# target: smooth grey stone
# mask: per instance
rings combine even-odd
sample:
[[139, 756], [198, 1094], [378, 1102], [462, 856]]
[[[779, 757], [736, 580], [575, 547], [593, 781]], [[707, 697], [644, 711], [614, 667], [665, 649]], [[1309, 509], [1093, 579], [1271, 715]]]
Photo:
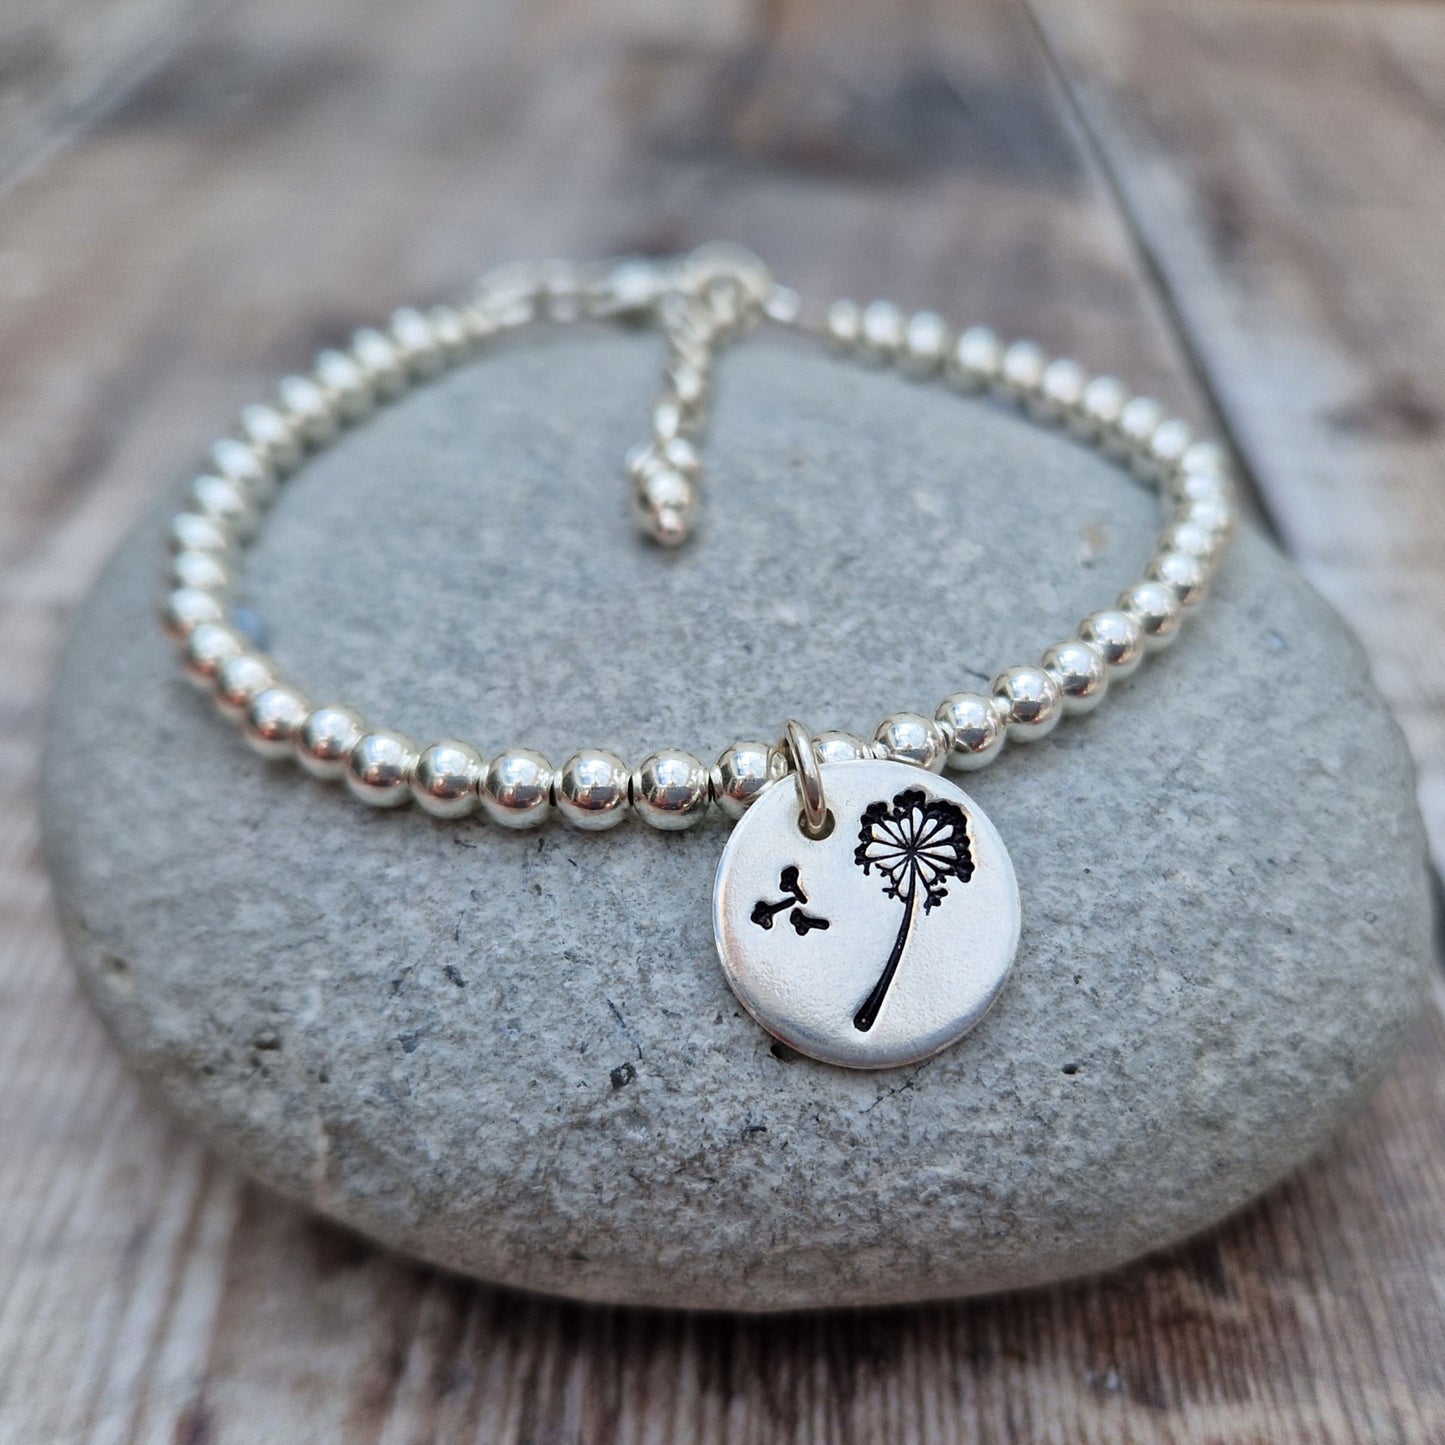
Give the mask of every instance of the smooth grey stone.
[[[964, 781], [1010, 846], [1023, 894], [1023, 939], [1013, 976], [977, 1032], [921, 1067], [857, 1074], [794, 1057], [747, 1019], [722, 980], [711, 939], [710, 889], [725, 830], [504, 833], [478, 820], [444, 825], [411, 810], [375, 814], [287, 765], [258, 762], [185, 681], [155, 622], [160, 574], [159, 514], [121, 551], [81, 614], [56, 687], [44, 783], [45, 828], [63, 926], [82, 976], [126, 1056], [217, 1148], [278, 1188], [390, 1244], [493, 1281], [592, 1299], [749, 1310], [913, 1300], [1018, 1287], [1109, 1267], [1209, 1226], [1312, 1152], [1389, 1066], [1421, 997], [1429, 926], [1425, 850], [1406, 751], [1343, 625], [1267, 542], [1246, 534], [1186, 635], [1093, 713]], [[688, 746], [710, 757], [732, 739], [775, 736], [784, 717], [860, 730], [1037, 655], [1137, 572], [1158, 526], [1154, 500], [1104, 460], [993, 407], [755, 337], [727, 357], [709, 441], [703, 531], [674, 555], [635, 534], [620, 459], [640, 433], [660, 359], [656, 338], [574, 333], [519, 342], [427, 387], [350, 435], [289, 484], [254, 552], [249, 590], [287, 674], [319, 700], [344, 700], [421, 740], [459, 734], [487, 749], [526, 742], [561, 760], [575, 745]]]

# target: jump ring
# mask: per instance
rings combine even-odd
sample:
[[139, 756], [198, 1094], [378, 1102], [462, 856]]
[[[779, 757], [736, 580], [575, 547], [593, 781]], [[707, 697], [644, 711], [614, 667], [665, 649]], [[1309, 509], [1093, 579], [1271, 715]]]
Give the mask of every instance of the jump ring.
[[816, 839], [827, 835], [828, 812], [821, 769], [807, 729], [797, 719], [788, 719], [784, 725], [781, 743], [791, 763], [802, 811], [803, 830], [810, 837]]

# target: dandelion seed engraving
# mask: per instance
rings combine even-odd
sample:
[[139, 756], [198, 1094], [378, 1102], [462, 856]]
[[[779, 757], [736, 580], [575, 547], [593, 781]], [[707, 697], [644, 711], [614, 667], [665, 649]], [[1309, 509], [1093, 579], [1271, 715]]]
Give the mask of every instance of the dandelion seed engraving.
[[903, 901], [904, 915], [888, 959], [874, 987], [854, 1016], [854, 1026], [864, 1033], [873, 1027], [892, 983], [911, 932], [921, 899], [925, 915], [945, 900], [949, 878], [965, 884], [975, 871], [965, 814], [954, 802], [929, 797], [920, 789], [908, 789], [894, 796], [891, 808], [886, 802], [874, 802], [864, 810], [854, 860], [867, 876], [876, 871], [884, 881], [884, 895]]
[[812, 930], [827, 930], [830, 925], [827, 919], [806, 913], [801, 906], [809, 900], [801, 885], [799, 869], [795, 865], [782, 869], [778, 886], [786, 896], [774, 904], [760, 899], [755, 903], [750, 920], [765, 930], [772, 929], [774, 915], [791, 909], [789, 920], [797, 934], [802, 937]]

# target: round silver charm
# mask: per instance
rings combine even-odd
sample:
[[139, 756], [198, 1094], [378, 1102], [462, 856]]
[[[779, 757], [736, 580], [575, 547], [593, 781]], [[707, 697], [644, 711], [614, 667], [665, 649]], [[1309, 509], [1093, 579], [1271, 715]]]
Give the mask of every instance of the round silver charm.
[[800, 824], [800, 801], [790, 776], [767, 788], [737, 823], [720, 860], [714, 891], [714, 930], [724, 972], [737, 997], [764, 1028], [797, 1050], [828, 1063], [857, 1068], [887, 1068], [921, 1060], [951, 1044], [978, 1023], [999, 993], [1014, 957], [1020, 930], [1020, 904], [1013, 866], [996, 828], [959, 787], [918, 767], [893, 761], [860, 760], [823, 765], [821, 772], [832, 827], [823, 838], [811, 839]]

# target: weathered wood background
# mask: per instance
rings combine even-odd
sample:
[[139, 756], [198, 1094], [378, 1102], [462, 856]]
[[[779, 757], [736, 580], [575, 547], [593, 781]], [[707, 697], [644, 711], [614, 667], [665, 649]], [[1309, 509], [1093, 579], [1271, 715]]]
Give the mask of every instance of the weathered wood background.
[[1209, 1239], [1106, 1280], [1011, 1299], [846, 1317], [759, 1321], [664, 1318], [514, 1298], [384, 1255], [248, 1185], [162, 1116], [123, 1072], [70, 980], [48, 912], [30, 793], [45, 681], [70, 609], [131, 517], [275, 371], [402, 300], [448, 293], [484, 264], [516, 256], [680, 247], [719, 234], [753, 245], [800, 287], [940, 304], [1116, 369], [1221, 425], [1238, 446], [1278, 535], [1363, 635], [1416, 751], [1437, 863], [1445, 843], [1445, 9], [1390, 0], [936, 0], [932, 3], [784, 0], [483, 0], [15, 0], [0, 8], [0, 1380], [0, 1442], [277, 1443], [662, 1441], [1430, 1442], [1445, 1439], [1445, 1033], [1439, 1011], [1365, 1114], [1318, 1161]]

